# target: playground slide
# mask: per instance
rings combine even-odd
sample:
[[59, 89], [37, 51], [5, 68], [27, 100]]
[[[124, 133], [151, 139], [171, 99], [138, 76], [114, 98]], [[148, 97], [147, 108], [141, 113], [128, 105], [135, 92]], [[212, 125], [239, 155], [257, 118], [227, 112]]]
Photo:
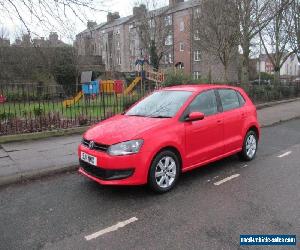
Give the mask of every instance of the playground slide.
[[124, 93], [125, 95], [130, 93], [134, 88], [141, 80], [141, 77], [136, 77], [130, 85], [125, 89]]
[[63, 101], [63, 106], [65, 107], [69, 107], [79, 102], [79, 101], [83, 96], [83, 92], [81, 91], [79, 92], [78, 92], [76, 96], [73, 98], [67, 99]]

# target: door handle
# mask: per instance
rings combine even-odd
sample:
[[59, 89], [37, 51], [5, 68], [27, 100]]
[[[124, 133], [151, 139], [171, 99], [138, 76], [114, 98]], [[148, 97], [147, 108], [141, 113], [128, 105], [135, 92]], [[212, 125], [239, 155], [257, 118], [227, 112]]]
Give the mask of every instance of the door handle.
[[222, 120], [217, 120], [218, 125], [219, 124], [222, 123]]

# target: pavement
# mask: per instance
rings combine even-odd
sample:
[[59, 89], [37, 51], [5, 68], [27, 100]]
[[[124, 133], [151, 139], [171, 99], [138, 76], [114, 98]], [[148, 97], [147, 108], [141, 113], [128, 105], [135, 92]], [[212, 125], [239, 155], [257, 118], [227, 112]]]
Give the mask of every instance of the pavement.
[[[77, 168], [78, 161], [76, 151], [81, 139], [81, 135], [70, 135], [72, 136], [53, 137], [39, 140], [18, 142], [6, 143], [0, 145], [0, 186], [3, 185], [48, 175], [73, 170]], [[300, 99], [295, 99], [295, 101], [273, 105], [277, 103], [259, 105], [258, 115], [260, 123], [262, 127], [274, 125], [276, 123], [300, 117]]]
[[[190, 249], [222, 249], [226, 250], [237, 249], [300, 249], [299, 239], [300, 233], [300, 170], [299, 165], [300, 143], [300, 118], [263, 128], [256, 158], [250, 162], [241, 162], [236, 155], [182, 175], [176, 187], [171, 191], [162, 195], [153, 194], [145, 187], [105, 187], [93, 182], [74, 172], [70, 172], [26, 182], [0, 187], [0, 249], [6, 250], [25, 249], [89, 249]], [[239, 247], [239, 234], [288, 234], [297, 235], [297, 246], [293, 247], [277, 246]]]

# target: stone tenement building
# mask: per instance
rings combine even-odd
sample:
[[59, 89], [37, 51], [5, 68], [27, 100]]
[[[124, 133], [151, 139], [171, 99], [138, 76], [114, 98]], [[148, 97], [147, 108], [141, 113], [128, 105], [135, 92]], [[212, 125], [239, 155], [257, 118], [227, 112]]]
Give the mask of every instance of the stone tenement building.
[[[151, 16], [162, 16], [164, 20], [163, 24], [165, 29], [171, 30], [165, 38], [163, 56], [160, 62], [160, 68], [164, 69], [178, 67], [183, 68], [184, 72], [193, 75], [195, 79], [202, 77], [211, 79], [213, 81], [224, 81], [224, 68], [220, 61], [216, 58], [203, 52], [198, 48], [197, 43], [200, 38], [196, 35], [201, 31], [196, 28], [192, 28], [196, 17], [200, 12], [199, 0], [191, 0], [187, 1], [179, 0], [169, 0], [169, 5], [155, 10], [147, 11], [145, 5], [141, 5], [133, 8], [133, 14], [126, 17], [120, 17], [118, 12], [107, 14], [107, 22], [99, 24], [90, 21], [87, 25], [87, 29], [77, 35], [74, 44], [78, 51], [79, 56], [101, 56], [105, 65], [105, 71], [131, 72], [136, 70], [136, 65], [135, 63], [137, 59], [146, 58], [150, 60], [147, 49], [143, 45], [139, 34], [140, 30], [141, 14], [148, 19], [151, 28]], [[230, 64], [228, 72], [228, 80], [233, 81], [238, 81], [238, 47], [237, 49], [237, 59]]]
[[16, 39], [14, 44], [12, 44], [12, 46], [19, 47], [60, 47], [70, 46], [60, 40], [57, 33], [55, 32], [50, 32], [49, 37], [45, 39], [44, 37], [36, 38], [31, 39], [30, 35], [28, 34], [24, 34], [22, 37], [22, 39], [18, 38]]

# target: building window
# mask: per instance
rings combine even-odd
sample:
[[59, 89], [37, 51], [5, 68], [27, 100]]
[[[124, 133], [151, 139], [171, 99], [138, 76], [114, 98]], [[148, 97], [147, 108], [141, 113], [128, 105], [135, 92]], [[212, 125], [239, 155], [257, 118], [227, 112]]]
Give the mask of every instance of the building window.
[[119, 56], [118, 55], [117, 60], [118, 65], [121, 65], [121, 56]]
[[168, 56], [169, 59], [169, 63], [172, 64], [173, 62], [172, 54], [170, 52]]
[[194, 50], [194, 61], [198, 61], [197, 62], [201, 60], [200, 50], [196, 50], [195, 52]]
[[200, 40], [199, 32], [198, 28], [197, 30], [195, 30], [194, 36], [194, 40]]
[[165, 26], [169, 26], [172, 25], [172, 16], [170, 15], [166, 16], [165, 17]]
[[184, 51], [184, 44], [185, 43], [181, 42], [179, 44], [179, 49], [180, 51]]
[[184, 21], [180, 21], [179, 26], [180, 31], [183, 32], [184, 30]]
[[199, 71], [194, 71], [193, 73], [193, 77], [196, 81], [197, 80], [201, 78], [201, 75]]
[[172, 45], [173, 41], [172, 40], [172, 35], [168, 35], [165, 40], [165, 45]]
[[120, 43], [121, 42], [117, 41], [117, 50], [120, 50]]
[[195, 18], [199, 18], [200, 16], [200, 8], [196, 8], [194, 11], [194, 14]]
[[173, 62], [172, 54], [170, 53], [168, 53], [168, 54], [164, 56], [164, 63], [167, 64], [172, 64]]
[[153, 18], [148, 21], [149, 23], [149, 27], [151, 28], [155, 28], [155, 22]]

